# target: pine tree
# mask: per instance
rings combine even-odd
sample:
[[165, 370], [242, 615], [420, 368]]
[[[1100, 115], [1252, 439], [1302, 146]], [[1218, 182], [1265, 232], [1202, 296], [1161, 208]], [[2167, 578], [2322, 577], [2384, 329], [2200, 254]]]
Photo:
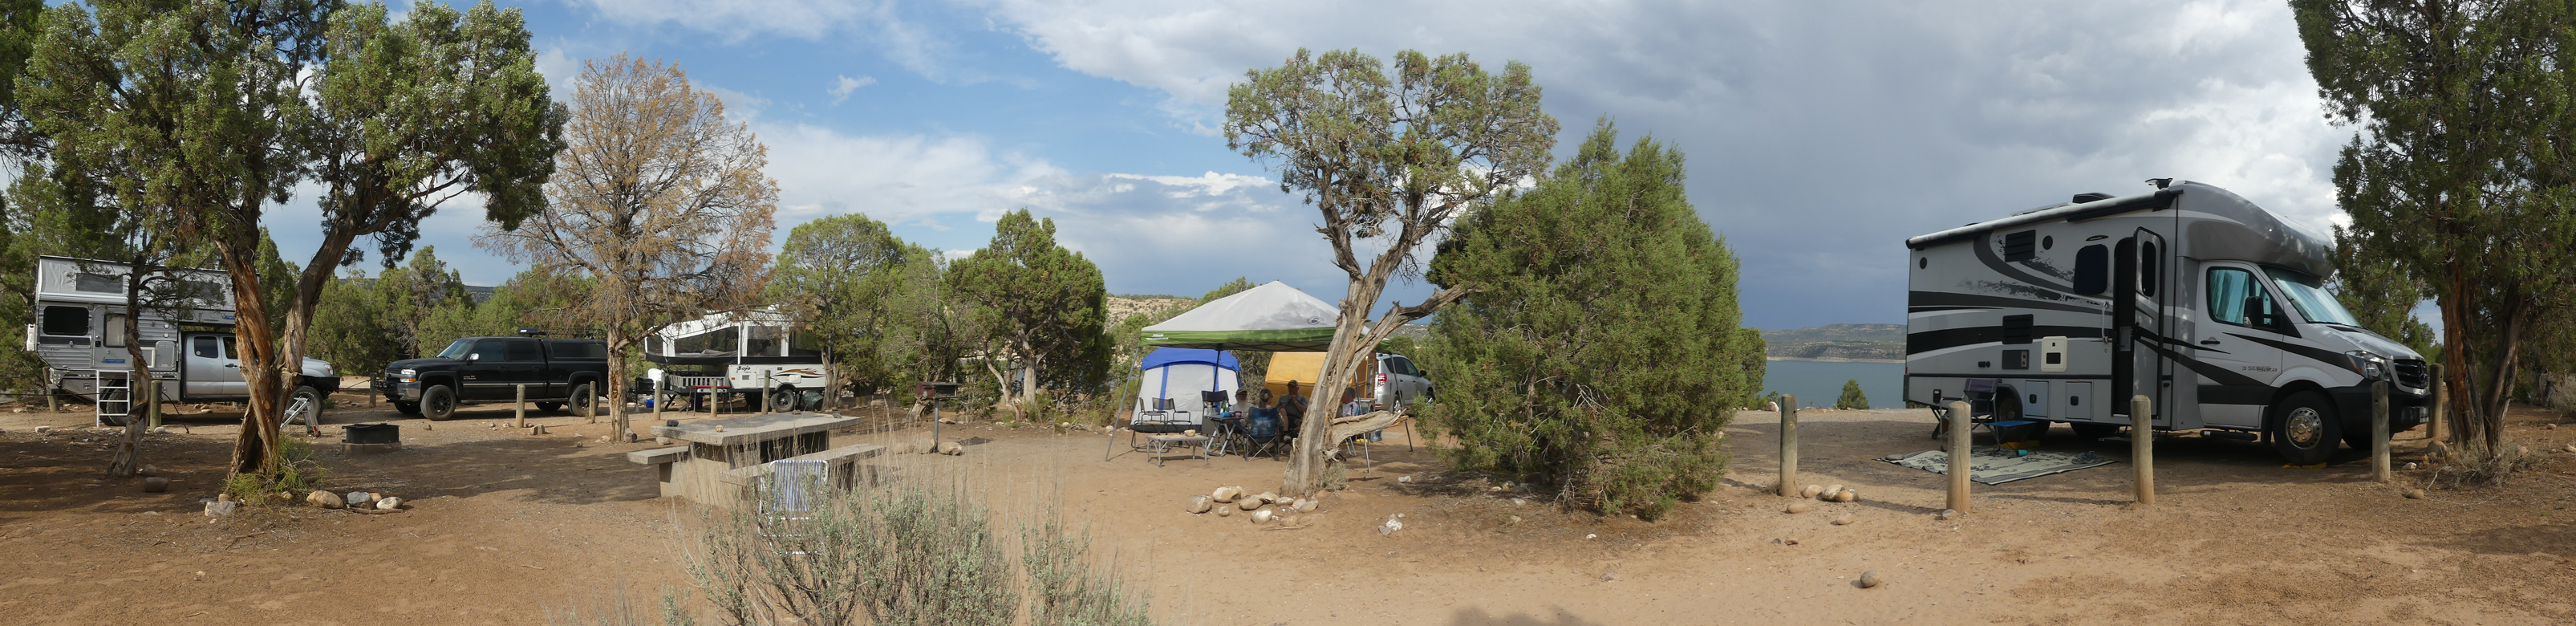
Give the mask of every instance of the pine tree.
[[1862, 389], [1855, 378], [1847, 381], [1834, 408], [1848, 410], [1867, 409], [1871, 406]]

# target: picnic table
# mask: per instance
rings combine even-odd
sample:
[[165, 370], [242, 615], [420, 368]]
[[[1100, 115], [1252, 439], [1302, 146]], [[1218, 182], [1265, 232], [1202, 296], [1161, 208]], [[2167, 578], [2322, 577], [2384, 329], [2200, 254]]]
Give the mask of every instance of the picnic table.
[[884, 447], [872, 444], [833, 445], [831, 432], [860, 424], [861, 418], [824, 413], [789, 412], [653, 427], [655, 436], [681, 441], [687, 445], [632, 452], [626, 456], [631, 462], [657, 466], [660, 495], [687, 498], [707, 505], [732, 506], [771, 469], [770, 462], [782, 460], [820, 460], [829, 464], [829, 482], [845, 488], [855, 483], [857, 460], [882, 454]]

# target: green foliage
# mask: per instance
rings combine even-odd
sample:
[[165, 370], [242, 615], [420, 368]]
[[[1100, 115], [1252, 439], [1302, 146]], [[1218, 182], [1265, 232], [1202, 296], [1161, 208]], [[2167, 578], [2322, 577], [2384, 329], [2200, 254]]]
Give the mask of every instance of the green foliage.
[[1870, 408], [1870, 403], [1856, 379], [1848, 380], [1833, 408], [1849, 410]]
[[915, 274], [932, 270], [930, 251], [894, 236], [885, 224], [859, 214], [843, 214], [818, 219], [796, 227], [789, 235], [770, 273], [767, 298], [795, 317], [799, 332], [818, 339], [832, 356], [841, 380], [862, 395], [900, 386], [919, 373], [908, 370], [916, 360], [908, 353], [919, 348], [913, 338], [923, 320], [906, 314], [901, 304], [907, 290], [919, 284]]
[[2405, 345], [2428, 358], [2439, 354], [2439, 338], [2428, 324], [2413, 317], [2414, 307], [2432, 295], [2425, 283], [2379, 257], [2380, 250], [2357, 241], [2349, 229], [2337, 227], [2334, 234], [2337, 244], [2333, 259], [2337, 272], [2330, 285], [2338, 300], [2364, 328]]
[[[381, 270], [373, 280], [355, 272], [326, 285], [315, 309], [309, 341], [312, 355], [334, 364], [345, 375], [374, 376], [392, 361], [422, 356], [421, 335], [432, 319], [443, 315], [472, 316], [475, 306], [459, 274], [438, 258], [433, 247], [425, 247], [412, 254], [405, 266]], [[444, 342], [426, 349], [444, 348]]]
[[[558, 336], [594, 336], [597, 330], [566, 325], [565, 319], [593, 287], [595, 282], [583, 277], [570, 276], [542, 267], [533, 267], [519, 273], [495, 289], [485, 303], [473, 304], [460, 283], [453, 284], [458, 291], [424, 314], [420, 323], [414, 355], [434, 354], [459, 338], [481, 336], [514, 336], [520, 328], [537, 328]], [[434, 276], [429, 279], [434, 283], [446, 282]]]
[[[1028, 379], [1038, 384], [1079, 391], [1094, 391], [1104, 385], [1112, 346], [1103, 335], [1106, 293], [1104, 279], [1095, 265], [1080, 254], [1056, 245], [1054, 221], [1036, 219], [1024, 208], [1001, 217], [989, 245], [947, 268], [946, 281], [951, 292], [971, 312], [968, 317], [983, 335], [987, 359], [1007, 354]], [[987, 370], [997, 381], [1008, 380], [995, 363]], [[1017, 402], [1020, 396], [1005, 395], [1005, 401]]]
[[1728, 460], [1721, 441], [1733, 408], [1751, 403], [1759, 381], [1741, 364], [1761, 358], [1759, 347], [1744, 345], [1736, 292], [1737, 260], [1686, 201], [1681, 153], [1647, 137], [1621, 156], [1615, 128], [1604, 119], [1572, 158], [1532, 189], [1469, 215], [1433, 260], [1430, 278], [1445, 287], [1468, 287], [1470, 294], [1435, 320], [1427, 350], [1439, 358], [1441, 401], [1431, 406], [1431, 423], [1463, 444], [1441, 452], [1461, 468], [1499, 471], [1557, 487], [1571, 501], [1609, 513], [1664, 514], [1677, 500], [1715, 487]]
[[[2576, 135], [2576, 81], [2569, 80], [2571, 57], [2576, 57], [2576, 5], [2541, 0], [2405, 3], [2353, 3], [2340, 0], [2293, 0], [2293, 9], [2330, 122], [2359, 126], [2333, 170], [2339, 203], [2351, 220], [2339, 236], [2348, 258], [2375, 260], [2398, 278], [2359, 277], [2364, 289], [2419, 280], [2442, 309], [2442, 358], [2454, 401], [2449, 413], [2464, 454], [2473, 462], [2507, 453], [2502, 434], [2504, 408], [2524, 355], [2518, 353], [2535, 328], [2576, 314], [2576, 234], [2576, 145], [2560, 139]], [[2393, 302], [2371, 302], [2372, 308], [2393, 308]]]

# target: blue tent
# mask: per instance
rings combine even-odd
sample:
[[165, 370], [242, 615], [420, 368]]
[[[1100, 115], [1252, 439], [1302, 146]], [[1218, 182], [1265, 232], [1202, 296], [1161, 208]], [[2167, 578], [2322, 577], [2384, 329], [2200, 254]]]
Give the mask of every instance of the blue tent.
[[[1220, 350], [1164, 347], [1145, 355], [1139, 367], [1140, 386], [1133, 407], [1138, 416], [1155, 413], [1152, 421], [1167, 422], [1174, 428], [1202, 426], [1209, 416], [1201, 395], [1202, 391], [1222, 391], [1230, 396], [1241, 388], [1238, 360], [1231, 353]], [[1157, 399], [1169, 399], [1169, 411], [1158, 410]]]

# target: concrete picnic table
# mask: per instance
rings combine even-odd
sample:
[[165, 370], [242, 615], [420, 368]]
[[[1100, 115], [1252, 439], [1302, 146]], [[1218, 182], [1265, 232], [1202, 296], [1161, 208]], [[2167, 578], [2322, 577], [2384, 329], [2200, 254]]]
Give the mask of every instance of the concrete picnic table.
[[658, 481], [662, 495], [691, 499], [704, 504], [731, 506], [770, 471], [769, 462], [781, 460], [820, 460], [829, 463], [832, 483], [846, 488], [852, 484], [858, 459], [882, 454], [884, 447], [872, 444], [832, 445], [831, 431], [858, 425], [862, 419], [827, 413], [790, 412], [653, 427], [654, 435], [687, 443], [681, 446], [631, 452], [626, 457], [633, 463], [659, 466]]

